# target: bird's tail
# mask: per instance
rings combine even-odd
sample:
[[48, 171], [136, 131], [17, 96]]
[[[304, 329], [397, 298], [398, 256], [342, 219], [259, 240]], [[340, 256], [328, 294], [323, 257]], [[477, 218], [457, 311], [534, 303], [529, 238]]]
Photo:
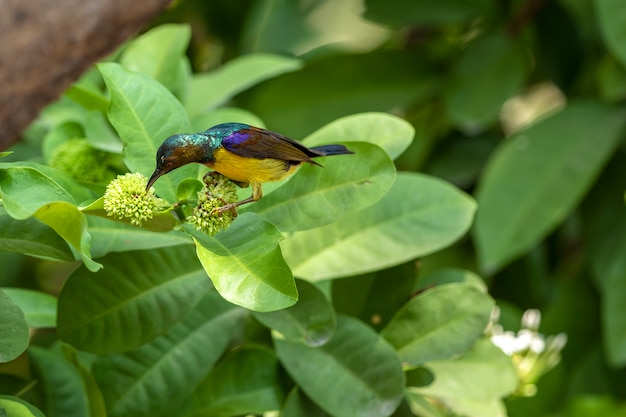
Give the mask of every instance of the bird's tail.
[[320, 154], [320, 156], [340, 155], [345, 154], [351, 154], [355, 153], [349, 150], [345, 146], [337, 144], [332, 144], [328, 145], [325, 145], [309, 148], [313, 151]]

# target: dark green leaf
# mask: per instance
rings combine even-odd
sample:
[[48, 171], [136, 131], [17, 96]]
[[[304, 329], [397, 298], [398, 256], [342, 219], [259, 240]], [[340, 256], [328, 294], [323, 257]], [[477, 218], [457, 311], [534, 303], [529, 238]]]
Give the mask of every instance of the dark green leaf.
[[287, 341], [275, 336], [274, 343], [278, 358], [301, 389], [316, 403], [330, 414], [337, 417], [385, 417], [391, 415], [400, 403], [404, 389], [404, 376], [400, 362], [392, 348], [370, 328], [357, 320], [339, 315], [335, 334], [329, 342], [320, 347], [311, 347], [301, 343]]
[[183, 319], [165, 334], [136, 350], [129, 353], [100, 357], [94, 365], [94, 375], [102, 390], [110, 417], [124, 416], [147, 417], [182, 415], [176, 411], [191, 394], [226, 349], [234, 330], [244, 311], [226, 302], [215, 291], [210, 291]]
[[45, 406], [44, 411], [48, 417], [82, 417], [88, 415], [89, 406], [81, 377], [77, 369], [65, 359], [60, 351], [44, 349], [40, 347], [32, 346], [29, 350], [29, 354], [34, 371], [34, 376], [38, 382], [38, 387], [43, 393]]
[[329, 415], [306, 396], [297, 388], [292, 389], [286, 399], [281, 410], [281, 417], [329, 417]]
[[446, 182], [417, 173], [399, 173], [395, 183], [387, 195], [369, 208], [339, 219], [334, 223], [317, 229], [295, 233], [282, 243], [283, 253], [295, 275], [312, 280], [320, 280], [348, 276], [377, 270], [400, 264], [443, 248], [458, 240], [468, 229], [472, 221], [476, 205], [471, 198]]
[[473, 41], [465, 52], [455, 69], [451, 83], [446, 95], [446, 107], [452, 121], [461, 126], [470, 129], [485, 128], [498, 120], [501, 106], [509, 98], [516, 93], [522, 85], [526, 72], [526, 53], [521, 46], [505, 34], [490, 34]]
[[274, 225], [251, 213], [247, 213], [238, 217], [228, 229], [212, 237], [196, 230], [188, 224], [185, 229], [194, 238], [198, 257], [219, 293], [227, 300], [233, 303], [255, 311], [273, 311], [291, 306], [298, 300], [298, 294], [292, 274], [282, 256], [278, 242], [284, 238]]
[[371, 144], [354, 142], [348, 146], [356, 155], [338, 155], [318, 159], [323, 167], [306, 164], [300, 168], [298, 173], [283, 186], [246, 209], [261, 215], [273, 223], [282, 231], [305, 230], [331, 223], [348, 214], [372, 205], [383, 197], [392, 186], [395, 176], [395, 167], [387, 154], [377, 146]]
[[480, 209], [477, 215], [474, 235], [481, 264], [486, 270], [495, 270], [527, 251], [564, 219], [583, 196], [621, 139], [626, 119], [622, 110], [593, 102], [575, 102], [557, 114], [541, 120], [500, 145], [483, 173], [477, 192], [477, 198]]
[[59, 298], [58, 319], [58, 334], [61, 339], [82, 350], [97, 353], [113, 353], [134, 349], [162, 334], [182, 318], [209, 289], [210, 285], [205, 273], [189, 246], [179, 246], [163, 249], [137, 252], [113, 253], [102, 259], [105, 269], [93, 275], [82, 267], [72, 274], [63, 287]]
[[304, 342], [311, 346], [320, 346], [327, 342], [332, 336], [335, 330], [336, 322], [335, 312], [331, 304], [321, 291], [312, 284], [298, 279], [297, 283], [298, 293], [298, 302], [294, 305], [285, 309], [271, 312], [253, 312], [254, 317], [267, 327], [279, 332], [286, 340]]
[[212, 109], [225, 102], [237, 94], [264, 80], [281, 74], [299, 69], [302, 65], [300, 60], [284, 56], [267, 54], [251, 54], [240, 57], [229, 62], [219, 69], [208, 73], [195, 75], [191, 80], [185, 106], [191, 116], [200, 114]]
[[0, 321], [0, 363], [9, 362], [16, 358], [24, 352], [28, 346], [29, 342], [29, 331], [27, 322], [22, 311], [4, 292], [0, 291], [0, 317], [3, 317]]
[[604, 40], [609, 50], [613, 53], [615, 57], [619, 59], [623, 66], [626, 66], [626, 27], [624, 24], [626, 17], [626, 9], [624, 9], [623, 4], [620, 0], [596, 0], [595, 3], [598, 21]]
[[194, 393], [192, 411], [189, 416], [203, 417], [201, 416], [227, 417], [236, 415], [261, 414], [266, 411], [279, 409], [282, 402], [283, 395], [281, 391], [278, 376], [278, 363], [274, 354], [269, 349], [250, 347], [236, 350], [225, 357], [205, 378]]
[[402, 108], [410, 103], [426, 100], [436, 91], [438, 83], [432, 72], [425, 69], [416, 55], [394, 51], [384, 51], [360, 55], [337, 55], [312, 61], [302, 70], [290, 73], [264, 83], [242, 97], [242, 103], [275, 130], [297, 140], [340, 117], [356, 113], [372, 111], [388, 111], [392, 109]]
[[74, 261], [74, 256], [65, 241], [52, 229], [34, 218], [30, 218], [23, 220], [16, 220], [7, 214], [5, 208], [0, 208], [0, 250], [10, 252], [22, 253], [37, 256], [64, 261]]
[[473, 285], [482, 292], [487, 293], [487, 286], [480, 276], [470, 271], [453, 268], [443, 268], [435, 271], [434, 272], [421, 277], [418, 282], [419, 286], [419, 289], [426, 289], [437, 286], [449, 284], [462, 283]]
[[427, 0], [413, 0], [409, 2], [398, 0], [367, 0], [365, 17], [372, 20], [390, 25], [399, 26], [422, 24], [439, 24], [458, 23], [471, 20], [483, 14], [493, 14], [494, 3], [488, 0], [440, 0], [435, 2]]
[[264, 128], [265, 126], [262, 120], [252, 113], [246, 110], [232, 107], [225, 108], [219, 108], [204, 114], [197, 115], [191, 119], [192, 130], [195, 132], [199, 132], [204, 131], [215, 125], [235, 121], [257, 127]]
[[32, 290], [19, 288], [2, 288], [2, 291], [23, 311], [28, 326], [32, 328], [51, 327], [56, 327], [56, 321], [57, 299], [51, 295]]

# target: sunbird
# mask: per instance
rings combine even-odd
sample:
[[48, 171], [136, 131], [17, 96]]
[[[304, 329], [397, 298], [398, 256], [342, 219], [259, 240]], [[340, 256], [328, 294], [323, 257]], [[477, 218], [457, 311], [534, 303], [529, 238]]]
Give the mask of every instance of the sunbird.
[[309, 148], [292, 139], [275, 132], [239, 123], [225, 123], [214, 126], [203, 132], [190, 134], [176, 134], [168, 137], [158, 149], [156, 157], [156, 169], [149, 179], [146, 189], [147, 191], [159, 177], [177, 168], [190, 163], [200, 163], [225, 176], [240, 187], [252, 186], [252, 194], [249, 198], [220, 207], [216, 212], [221, 213], [247, 203], [258, 201], [262, 196], [262, 183], [281, 180], [293, 174], [303, 162], [321, 166], [311, 158], [334, 155], [354, 154], [343, 145], [331, 144]]

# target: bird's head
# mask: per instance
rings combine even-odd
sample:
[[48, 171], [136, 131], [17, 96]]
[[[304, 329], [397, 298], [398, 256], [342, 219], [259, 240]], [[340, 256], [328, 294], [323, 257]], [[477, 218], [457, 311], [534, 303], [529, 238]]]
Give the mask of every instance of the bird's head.
[[149, 180], [146, 189], [147, 191], [159, 177], [177, 168], [193, 162], [203, 163], [210, 159], [212, 151], [207, 135], [200, 133], [194, 134], [178, 134], [168, 137], [159, 148], [156, 155], [156, 168]]

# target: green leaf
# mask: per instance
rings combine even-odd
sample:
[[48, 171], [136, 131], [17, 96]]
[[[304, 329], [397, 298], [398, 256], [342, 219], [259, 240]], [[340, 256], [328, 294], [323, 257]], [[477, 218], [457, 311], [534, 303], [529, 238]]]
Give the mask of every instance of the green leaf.
[[392, 26], [445, 24], [467, 22], [481, 15], [494, 13], [494, 4], [488, 0], [440, 0], [436, 2], [425, 0], [413, 0], [409, 2], [398, 0], [366, 0], [366, 10], [365, 17], [372, 20]]
[[9, 215], [4, 208], [0, 208], [0, 250], [10, 252], [20, 253], [64, 261], [74, 261], [74, 256], [65, 241], [52, 229], [34, 218], [30, 218], [23, 220], [16, 220]]
[[[90, 417], [107, 417], [106, 409], [100, 388], [98, 386], [91, 372], [91, 363], [84, 364], [79, 357], [79, 352], [67, 344], [61, 345], [61, 348], [63, 353], [68, 362], [70, 362], [77, 370], [81, 378], [88, 404]], [[86, 369], [88, 365], [90, 369]]]
[[265, 82], [250, 92], [238, 97], [238, 103], [260, 117], [272, 129], [297, 140], [340, 117], [362, 112], [381, 111], [385, 112], [394, 109], [401, 109], [410, 104], [430, 99], [438, 87], [438, 81], [430, 69], [425, 69], [423, 62], [417, 55], [403, 52], [386, 50], [367, 54], [353, 55], [333, 55], [311, 61], [302, 69]]
[[56, 319], [57, 299], [51, 295], [32, 290], [19, 288], [2, 288], [2, 291], [23, 311], [28, 326], [32, 328], [56, 327]]
[[434, 382], [430, 385], [423, 387], [410, 387], [409, 391], [440, 399], [457, 413], [472, 416], [505, 416], [503, 404], [498, 400], [510, 394], [517, 388], [518, 382], [517, 374], [511, 358], [507, 356], [487, 339], [480, 339], [470, 351], [458, 358], [446, 360], [429, 362], [426, 367], [434, 374]]
[[624, 111], [594, 102], [574, 102], [560, 112], [533, 125], [502, 144], [492, 157], [483, 173], [476, 194], [479, 208], [473, 233], [482, 267], [489, 271], [496, 270], [528, 250], [546, 235], [567, 216], [584, 195], [621, 139], [625, 120]]
[[65, 202], [56, 202], [47, 204], [41, 207], [34, 213], [34, 217], [51, 227], [73, 247], [78, 251], [85, 265], [90, 271], [94, 272], [100, 269], [102, 265], [92, 260], [90, 253], [91, 237], [87, 229], [87, 221], [83, 213], [81, 213], [75, 205]]
[[284, 56], [268, 54], [251, 54], [239, 57], [227, 63], [221, 68], [208, 73], [195, 75], [191, 80], [185, 104], [188, 113], [192, 116], [206, 112], [222, 104], [239, 93], [262, 81], [284, 73], [294, 71], [302, 67], [301, 60]]
[[185, 229], [193, 238], [196, 245], [197, 256], [220, 294], [227, 300], [233, 303], [255, 311], [271, 311], [289, 307], [297, 301], [298, 295], [292, 273], [282, 257], [278, 243], [283, 237], [274, 225], [253, 214], [246, 213], [239, 216], [228, 229], [212, 237], [196, 230], [191, 225], [186, 225]]
[[102, 90], [102, 78], [97, 69], [94, 67], [82, 75], [80, 79], [70, 86], [65, 95], [73, 101], [88, 110], [100, 112], [105, 112], [109, 104], [109, 100]]
[[307, 397], [296, 387], [291, 390], [281, 410], [281, 417], [329, 417], [329, 415]]
[[516, 93], [522, 86], [526, 73], [526, 51], [509, 36], [504, 34], [494, 33], [482, 37], [472, 42], [462, 56], [455, 69], [452, 81], [445, 97], [447, 110], [452, 121], [459, 125], [468, 129], [485, 128], [496, 122], [499, 117], [501, 107], [507, 99]]
[[471, 224], [476, 205], [471, 198], [446, 182], [417, 173], [399, 173], [395, 183], [387, 195], [369, 208], [339, 219], [334, 223], [317, 229], [295, 233], [282, 243], [283, 254], [295, 275], [310, 280], [320, 280], [354, 275], [394, 266], [433, 252], [449, 245], [465, 234]]
[[21, 220], [31, 217], [43, 206], [49, 203], [58, 202], [76, 203], [69, 193], [51, 178], [34, 168], [21, 166], [0, 169], [0, 195], [7, 213], [16, 219]]
[[46, 417], [41, 411], [31, 404], [17, 397], [10, 396], [4, 395], [0, 395], [0, 416], [2, 411], [4, 411], [6, 417]]
[[87, 398], [79, 371], [67, 361], [59, 350], [50, 350], [32, 345], [29, 349], [29, 355], [34, 372], [34, 377], [44, 395], [45, 412], [48, 416], [81, 417], [89, 415], [89, 406]]
[[[300, 388], [316, 403], [334, 417], [383, 417], [391, 415], [400, 403], [404, 390], [404, 377], [400, 362], [391, 347], [369, 327], [357, 320], [339, 315], [335, 334], [329, 342], [320, 347], [311, 347], [301, 343], [274, 338], [275, 349], [279, 359]], [[349, 394], [345, 389], [349, 386]]]
[[412, 125], [403, 119], [389, 114], [371, 112], [373, 113], [364, 113], [347, 116], [336, 120], [319, 129], [308, 136], [303, 140], [304, 144], [310, 147], [325, 144], [339, 142], [369, 142], [381, 147], [393, 160], [400, 156], [412, 142], [415, 134], [415, 130]]
[[[183, 107], [169, 91], [156, 81], [143, 74], [130, 72], [117, 64], [107, 63], [98, 65], [111, 95], [111, 102], [108, 113], [109, 119], [125, 145], [123, 155], [126, 166], [133, 172], [139, 172], [146, 176], [150, 176], [154, 170], [157, 150], [164, 140], [173, 134], [191, 131], [189, 122]], [[177, 184], [183, 179], [196, 176], [197, 167], [191, 165], [177, 169], [159, 179], [155, 185], [158, 194], [170, 201], [174, 201]]]
[[280, 408], [283, 395], [280, 389], [277, 359], [269, 349], [256, 347], [249, 347], [235, 350], [224, 358], [205, 378], [194, 393], [192, 411], [189, 416], [202, 416], [227, 417], [236, 415], [261, 414], [266, 411], [276, 410]]
[[424, 292], [413, 298], [397, 313], [383, 330], [381, 334], [397, 351], [402, 362], [412, 365], [418, 365], [429, 361], [448, 358], [465, 351], [471, 347], [482, 334], [489, 320], [495, 302], [487, 295], [471, 284], [448, 284]]
[[176, 411], [190, 395], [216, 362], [227, 347], [237, 323], [241, 318], [245, 311], [225, 302], [215, 291], [210, 291], [183, 319], [165, 334], [134, 351], [123, 354], [100, 357], [94, 365], [93, 373], [102, 390], [110, 417], [122, 416], [147, 417], [183, 415]]
[[8, 151], [4, 152], [0, 152], [0, 158], [8, 156], [12, 154], [13, 153], [15, 152], [12, 151]]
[[321, 291], [312, 284], [298, 279], [297, 284], [299, 298], [297, 303], [285, 309], [271, 312], [254, 312], [253, 316], [265, 326], [279, 332], [286, 340], [303, 342], [311, 346], [320, 346], [327, 342], [333, 335], [336, 325], [336, 319], [334, 310], [331, 304]]
[[3, 317], [0, 321], [0, 363], [8, 362], [16, 358], [24, 352], [28, 346], [29, 342], [29, 329], [22, 310], [2, 291], [0, 291], [0, 317]]
[[[142, 222], [141, 228], [145, 229], [152, 232], [169, 232], [180, 223], [171, 211], [156, 211], [152, 218], [146, 221]], [[120, 219], [110, 217], [104, 209], [104, 197], [100, 197], [99, 199], [92, 201], [85, 206], [79, 208], [81, 212], [94, 216], [113, 221], [118, 224], [121, 229], [126, 225], [131, 225], [129, 217]], [[136, 231], [141, 230], [136, 227], [129, 228], [124, 229], [129, 231], [133, 229]], [[141, 249], [139, 246], [135, 249]], [[148, 242], [145, 243], [150, 247]], [[145, 233], [151, 233], [145, 231]]]
[[122, 143], [117, 135], [114, 131], [106, 117], [101, 111], [93, 111], [88, 113], [87, 114], [84, 123], [85, 136], [89, 144], [96, 149], [120, 155], [123, 149]]
[[58, 337], [81, 350], [102, 354], [126, 351], [136, 348], [162, 334], [179, 321], [210, 288], [210, 283], [193, 253], [193, 249], [186, 245], [162, 249], [111, 254], [102, 259], [105, 269], [93, 275], [81, 267], [71, 275], [63, 287], [59, 297], [58, 316]]
[[625, 44], [626, 38], [626, 28], [623, 23], [626, 18], [626, 11], [623, 6], [623, 3], [619, 0], [597, 0], [593, 3], [595, 4], [598, 21], [605, 42], [608, 48], [616, 58], [618, 58], [623, 66], [626, 66], [626, 48]]
[[294, 176], [286, 184], [254, 204], [247, 207], [244, 211], [252, 211], [265, 217], [283, 231], [305, 230], [331, 223], [348, 214], [372, 205], [383, 197], [392, 186], [395, 176], [395, 168], [389, 156], [377, 146], [371, 144], [354, 142], [348, 146], [356, 155], [337, 155], [318, 159], [324, 168], [305, 163]]
[[367, 274], [348, 277], [332, 281], [332, 294], [331, 298], [337, 313], [354, 316], [378, 330], [382, 329], [402, 306], [412, 297], [417, 277], [416, 266], [414, 262], [408, 262], [392, 268]]
[[120, 59], [120, 64], [129, 70], [139, 72], [147, 75], [159, 82], [175, 94], [181, 93], [186, 86], [180, 83], [181, 60], [186, 57], [185, 55], [191, 35], [191, 30], [188, 24], [164, 24], [150, 30], [133, 40], [124, 51]]
[[431, 273], [420, 277], [418, 284], [419, 284], [418, 289], [427, 289], [431, 287], [444, 285], [461, 283], [473, 285], [482, 292], [487, 293], [487, 286], [480, 276], [470, 271], [454, 268], [442, 268]]
[[234, 122], [242, 123], [257, 127], [264, 128], [265, 126], [263, 122], [259, 117], [248, 111], [240, 108], [229, 107], [227, 108], [218, 108], [207, 113], [198, 115], [192, 118], [191, 123], [193, 131], [198, 132], [204, 131], [211, 127], [221, 123]]

